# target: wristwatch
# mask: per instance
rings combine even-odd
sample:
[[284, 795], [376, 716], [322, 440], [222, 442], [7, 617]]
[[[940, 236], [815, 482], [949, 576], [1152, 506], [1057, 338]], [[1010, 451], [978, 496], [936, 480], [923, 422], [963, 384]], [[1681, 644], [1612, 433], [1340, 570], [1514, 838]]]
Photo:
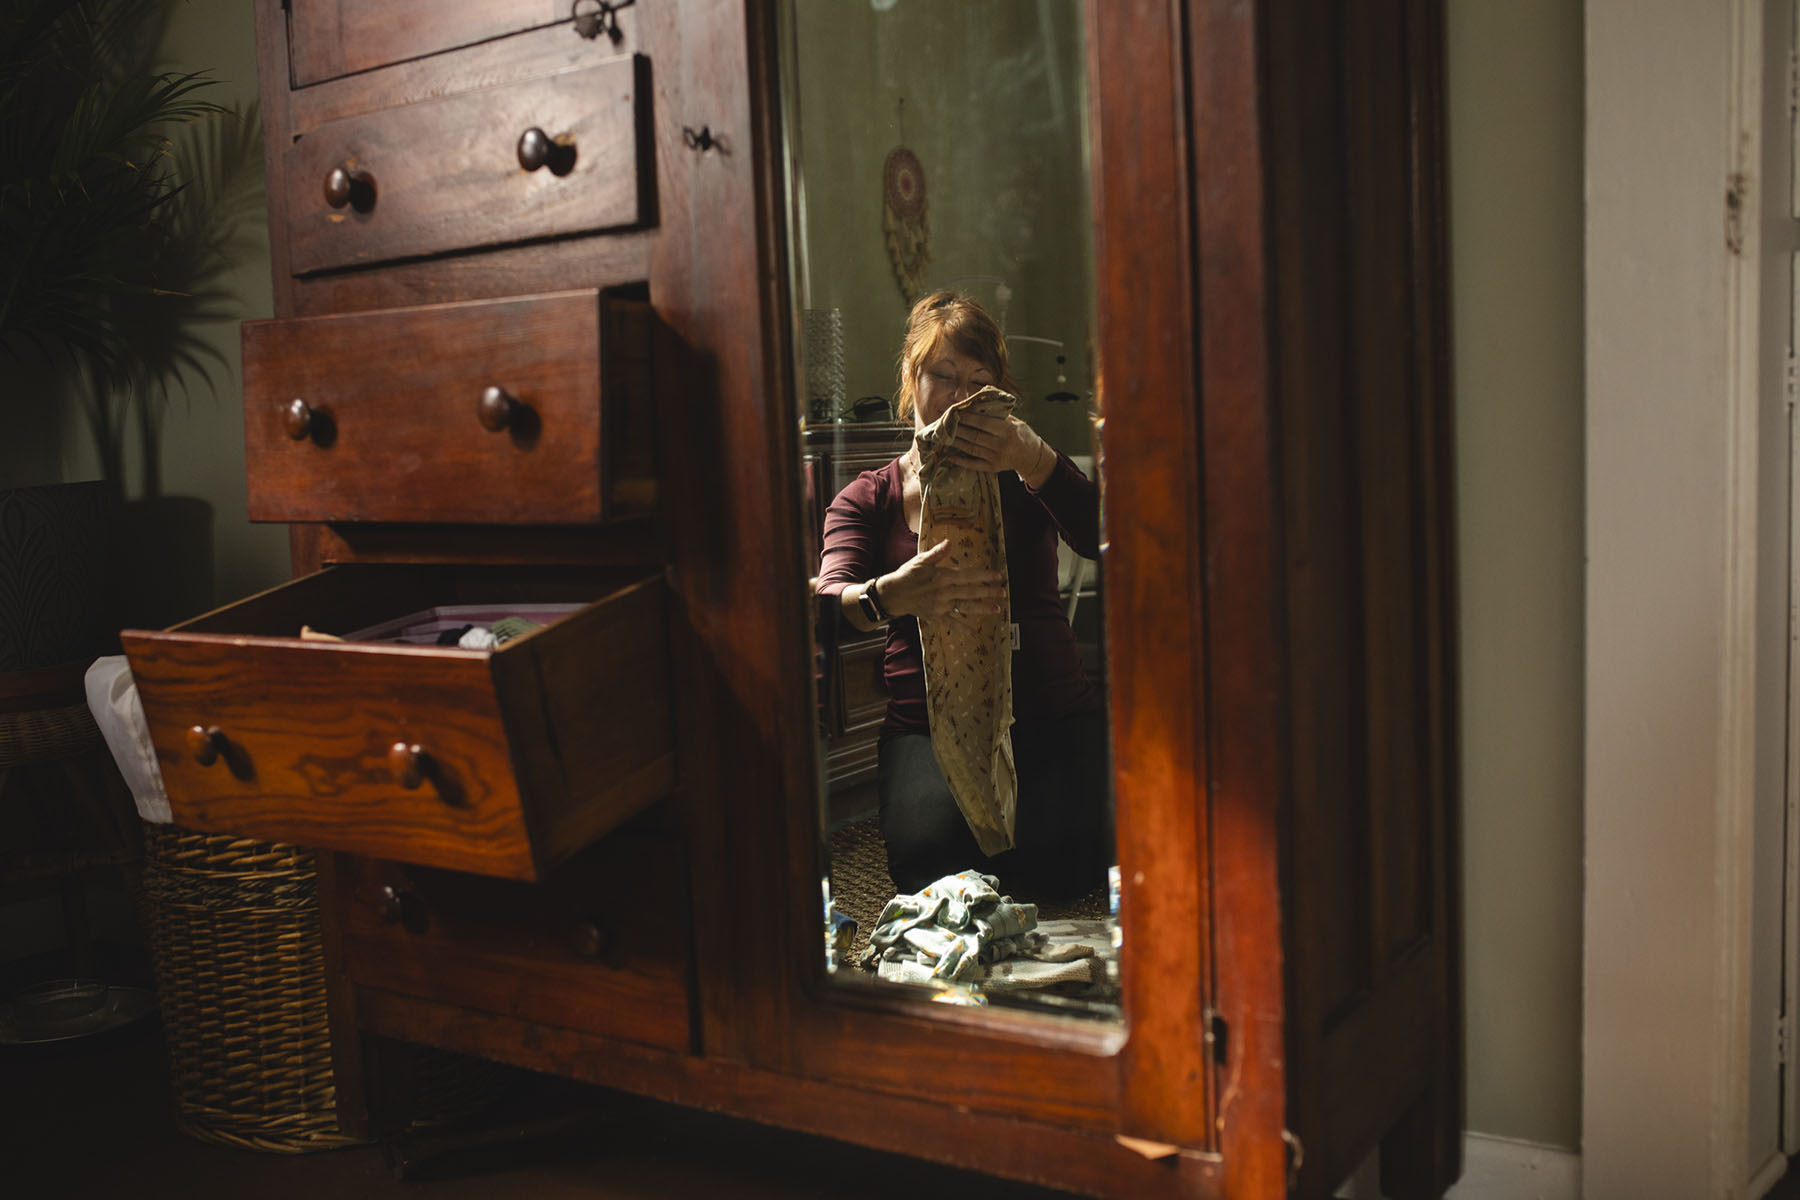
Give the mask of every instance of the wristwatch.
[[877, 581], [872, 578], [858, 596], [857, 602], [865, 618], [872, 624], [886, 623], [890, 618], [881, 604], [877, 589]]

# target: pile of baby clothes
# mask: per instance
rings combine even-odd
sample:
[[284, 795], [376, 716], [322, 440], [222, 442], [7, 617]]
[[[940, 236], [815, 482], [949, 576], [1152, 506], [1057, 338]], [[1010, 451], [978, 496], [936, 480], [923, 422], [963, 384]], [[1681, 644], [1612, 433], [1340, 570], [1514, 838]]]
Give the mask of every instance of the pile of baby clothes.
[[880, 978], [897, 982], [963, 986], [987, 990], [1041, 988], [1063, 984], [1102, 983], [1107, 972], [1097, 943], [1108, 940], [1102, 928], [1097, 938], [1053, 939], [1039, 930], [1036, 905], [1014, 902], [999, 892], [997, 878], [970, 870], [941, 878], [918, 893], [897, 895], [887, 903], [872, 933], [862, 965], [875, 967]]

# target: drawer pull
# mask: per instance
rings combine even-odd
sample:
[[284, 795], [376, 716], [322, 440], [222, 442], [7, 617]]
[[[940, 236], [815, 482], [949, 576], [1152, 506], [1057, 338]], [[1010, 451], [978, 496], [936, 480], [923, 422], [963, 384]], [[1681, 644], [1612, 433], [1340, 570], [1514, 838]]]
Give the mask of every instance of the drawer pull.
[[420, 745], [401, 742], [395, 742], [388, 753], [388, 761], [394, 780], [402, 787], [411, 790], [420, 786], [428, 770], [428, 757]]
[[560, 176], [568, 174], [575, 164], [576, 150], [572, 143], [560, 143], [551, 137], [541, 128], [535, 126], [525, 130], [517, 142], [517, 157], [521, 168], [530, 173], [548, 166], [553, 174]]
[[490, 432], [504, 431], [513, 422], [514, 412], [518, 402], [504, 389], [498, 386], [490, 386], [483, 391], [478, 404], [478, 417], [482, 426]]
[[419, 905], [411, 893], [391, 885], [384, 885], [380, 891], [377, 902], [379, 917], [384, 924], [410, 926], [416, 923]]
[[187, 743], [193, 759], [201, 766], [210, 766], [220, 758], [221, 754], [227, 747], [227, 740], [220, 727], [195, 725], [188, 730]]
[[303, 398], [293, 398], [283, 408], [283, 420], [285, 431], [290, 438], [297, 441], [306, 439], [312, 428], [312, 409]]
[[607, 953], [611, 946], [612, 940], [610, 928], [603, 923], [593, 920], [577, 922], [571, 932], [571, 948], [576, 956], [583, 959], [599, 959]]
[[374, 176], [365, 170], [353, 169], [347, 166], [339, 166], [332, 169], [327, 175], [324, 186], [324, 195], [327, 202], [333, 208], [353, 207], [357, 212], [367, 212], [374, 206], [376, 190]]

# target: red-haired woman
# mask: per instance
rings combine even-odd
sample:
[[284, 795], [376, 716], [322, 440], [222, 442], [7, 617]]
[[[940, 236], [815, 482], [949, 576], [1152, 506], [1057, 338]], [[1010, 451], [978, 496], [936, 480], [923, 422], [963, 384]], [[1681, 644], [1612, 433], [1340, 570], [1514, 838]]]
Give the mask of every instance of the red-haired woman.
[[[892, 879], [900, 892], [916, 892], [942, 875], [973, 867], [998, 877], [1003, 889], [1025, 895], [1070, 896], [1103, 884], [1111, 850], [1103, 699], [1085, 672], [1058, 591], [1058, 540], [1091, 560], [1098, 555], [1098, 486], [1019, 418], [963, 413], [951, 454], [960, 465], [998, 475], [1011, 596], [998, 572], [954, 569], [940, 562], [947, 542], [921, 550], [918, 543], [922, 496], [917, 448], [850, 482], [828, 507], [817, 592], [838, 596], [844, 620], [864, 631], [887, 627], [884, 672], [890, 700], [879, 744], [880, 821]], [[1019, 781], [1014, 848], [989, 858], [980, 852], [932, 752], [917, 618], [955, 621], [962, 613], [998, 613], [1008, 606], [1017, 632], [1013, 657], [1013, 755]], [[898, 412], [921, 430], [952, 406], [989, 384], [1015, 396], [1003, 334], [985, 309], [961, 294], [939, 290], [914, 305], [899, 363]]]

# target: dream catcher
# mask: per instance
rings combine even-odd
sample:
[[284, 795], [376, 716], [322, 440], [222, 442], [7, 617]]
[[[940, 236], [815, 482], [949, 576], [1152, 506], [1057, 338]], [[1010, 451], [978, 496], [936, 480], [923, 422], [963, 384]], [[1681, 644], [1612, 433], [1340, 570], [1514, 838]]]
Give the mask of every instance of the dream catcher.
[[913, 303], [921, 289], [924, 268], [929, 259], [929, 232], [923, 169], [916, 155], [904, 146], [898, 146], [889, 153], [884, 164], [884, 229], [887, 249], [901, 294], [908, 305]]

